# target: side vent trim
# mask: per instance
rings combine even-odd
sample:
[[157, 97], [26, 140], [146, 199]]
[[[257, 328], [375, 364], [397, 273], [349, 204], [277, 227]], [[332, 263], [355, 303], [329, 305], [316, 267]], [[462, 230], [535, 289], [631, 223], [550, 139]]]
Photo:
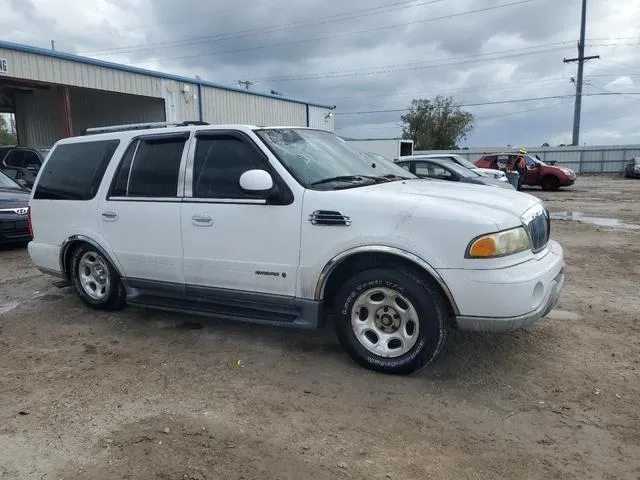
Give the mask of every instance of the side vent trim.
[[317, 210], [309, 215], [309, 220], [313, 225], [334, 226], [351, 226], [351, 219], [347, 216], [341, 213], [342, 212], [323, 210]]

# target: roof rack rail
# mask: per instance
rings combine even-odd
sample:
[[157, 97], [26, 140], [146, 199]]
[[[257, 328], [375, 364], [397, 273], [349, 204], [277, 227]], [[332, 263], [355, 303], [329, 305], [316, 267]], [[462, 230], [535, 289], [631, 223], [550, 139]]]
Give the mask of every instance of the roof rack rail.
[[184, 121], [182, 122], [151, 122], [145, 123], [127, 124], [108, 126], [86, 128], [81, 131], [81, 135], [97, 134], [102, 133], [109, 133], [133, 130], [140, 130], [165, 127], [176, 126], [207, 125], [209, 125], [209, 122], [199, 121]]

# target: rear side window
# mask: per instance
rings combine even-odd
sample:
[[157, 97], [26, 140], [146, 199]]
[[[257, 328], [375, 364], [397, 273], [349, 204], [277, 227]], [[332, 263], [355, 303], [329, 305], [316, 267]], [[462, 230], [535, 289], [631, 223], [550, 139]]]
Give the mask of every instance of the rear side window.
[[178, 179], [182, 157], [187, 138], [185, 134], [173, 137], [143, 138], [135, 140], [128, 148], [116, 173], [114, 182], [110, 196], [122, 197], [173, 198], [177, 196]]
[[34, 199], [53, 200], [89, 200], [95, 197], [106, 169], [115, 151], [119, 144], [119, 140], [100, 141], [57, 145], [41, 173], [34, 195]]

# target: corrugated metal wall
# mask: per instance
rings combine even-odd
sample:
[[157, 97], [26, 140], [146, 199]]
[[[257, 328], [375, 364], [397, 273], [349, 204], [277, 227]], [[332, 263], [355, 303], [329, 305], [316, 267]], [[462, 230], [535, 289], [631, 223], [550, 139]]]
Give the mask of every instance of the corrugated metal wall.
[[82, 129], [89, 127], [148, 122], [165, 120], [165, 106], [164, 99], [107, 92], [78, 88], [72, 88], [70, 92], [71, 108], [71, 114], [73, 125], [74, 135], [79, 135]]
[[58, 94], [56, 87], [45, 90], [34, 89], [32, 93], [16, 93], [15, 97], [16, 109], [16, 126], [19, 136], [19, 142], [23, 145], [47, 147], [54, 144], [62, 135]]
[[7, 76], [22, 79], [102, 90], [157, 97], [163, 97], [163, 79], [91, 65], [29, 53], [0, 48], [0, 57], [8, 60], [8, 71]]
[[189, 84], [168, 79], [162, 80], [162, 96], [165, 101], [166, 121], [182, 121], [199, 120], [199, 101], [197, 96], [198, 92], [197, 85]]
[[326, 130], [333, 132], [334, 130], [334, 116], [330, 115], [328, 119], [327, 116], [329, 114], [333, 112], [330, 109], [309, 105], [308, 109], [309, 111], [309, 127], [314, 128]]
[[261, 126], [287, 125], [298, 126], [306, 126], [306, 105], [278, 99], [247, 94], [204, 86], [202, 88], [204, 121], [214, 124], [249, 124]]
[[[626, 163], [631, 159], [640, 155], [640, 145], [620, 145], [615, 146], [559, 147], [542, 148], [538, 147], [526, 147], [529, 154], [536, 154], [544, 161], [555, 161], [557, 165], [569, 168], [580, 174], [601, 173], [617, 174], [623, 172]], [[519, 150], [508, 149], [474, 148], [466, 150], [445, 150], [415, 151], [414, 155], [427, 154], [436, 154], [449, 153], [462, 155], [473, 163], [484, 155], [494, 153], [511, 152], [515, 153]]]

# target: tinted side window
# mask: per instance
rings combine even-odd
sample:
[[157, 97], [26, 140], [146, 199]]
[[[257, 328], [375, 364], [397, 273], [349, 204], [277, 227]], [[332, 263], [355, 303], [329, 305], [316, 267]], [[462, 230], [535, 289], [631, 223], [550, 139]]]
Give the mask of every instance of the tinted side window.
[[127, 148], [119, 166], [113, 181], [110, 196], [126, 196], [129, 179], [130, 170], [133, 157], [139, 144], [139, 140], [134, 140]]
[[197, 198], [223, 198], [228, 199], [257, 198], [246, 193], [240, 188], [239, 179], [244, 172], [254, 169], [265, 169], [266, 166], [264, 160], [255, 148], [239, 138], [229, 135], [222, 135], [218, 136], [198, 138], [194, 161], [193, 186], [193, 196]]
[[135, 143], [130, 145], [116, 175], [116, 181], [114, 187], [113, 195], [124, 195], [132, 197], [176, 197], [180, 165], [186, 140], [184, 136], [169, 138], [165, 137], [159, 138], [143, 138], [138, 141], [137, 148]]
[[34, 194], [34, 199], [65, 200], [91, 200], [96, 194], [107, 166], [119, 144], [119, 140], [98, 141], [58, 145], [53, 152], [42, 172]]

